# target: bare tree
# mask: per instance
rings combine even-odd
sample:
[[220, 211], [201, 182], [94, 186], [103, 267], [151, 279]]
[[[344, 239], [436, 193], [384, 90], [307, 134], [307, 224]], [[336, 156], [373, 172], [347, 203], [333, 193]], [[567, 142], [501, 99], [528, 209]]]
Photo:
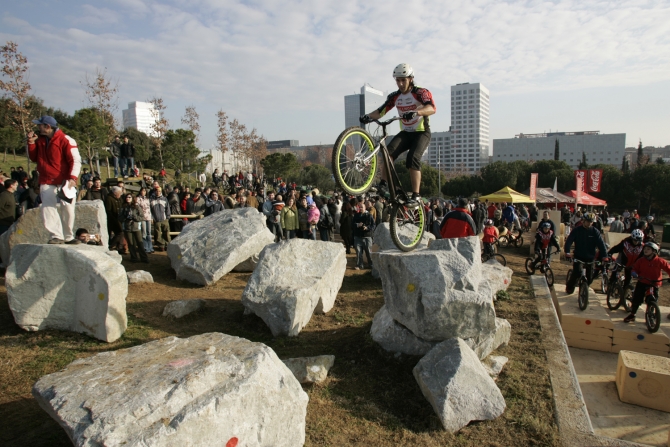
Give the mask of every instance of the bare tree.
[[195, 106], [187, 106], [185, 110], [185, 115], [181, 119], [181, 123], [187, 126], [187, 128], [193, 132], [195, 136], [195, 143], [197, 147], [199, 140], [200, 130], [199, 119], [199, 115], [196, 111]]
[[119, 89], [118, 80], [114, 81], [108, 77], [106, 67], [103, 71], [97, 68], [94, 75], [85, 74], [85, 79], [81, 83], [84, 89], [87, 102], [98, 112], [105, 125], [108, 129], [108, 140], [111, 141], [117, 132], [117, 124], [116, 113], [118, 110], [118, 93]]
[[228, 119], [227, 114], [222, 110], [217, 111], [217, 123], [218, 127], [217, 138], [217, 148], [224, 154], [229, 148], [229, 136], [227, 126]]
[[162, 145], [163, 139], [169, 128], [169, 123], [164, 116], [164, 111], [166, 107], [161, 97], [153, 97], [147, 101], [153, 105], [151, 113], [154, 120], [151, 126], [151, 137], [158, 153], [162, 169], [164, 167]]
[[[2, 70], [2, 77], [7, 80], [0, 79], [0, 88], [9, 94], [10, 104], [12, 115], [12, 126], [23, 135], [27, 135], [29, 123], [29, 99], [31, 87], [27, 79], [29, 76], [29, 68], [27, 64], [27, 58], [18, 51], [18, 45], [12, 41], [8, 41], [5, 45], [0, 48], [0, 55], [3, 61]], [[26, 143], [27, 170], [31, 172], [31, 163], [28, 152], [27, 141]]]

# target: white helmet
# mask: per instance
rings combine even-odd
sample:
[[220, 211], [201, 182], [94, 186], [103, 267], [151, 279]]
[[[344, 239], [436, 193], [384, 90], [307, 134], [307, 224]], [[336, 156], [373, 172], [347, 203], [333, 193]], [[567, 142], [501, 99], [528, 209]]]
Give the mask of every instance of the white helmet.
[[631, 236], [632, 238], [636, 240], [641, 241], [644, 239], [644, 234], [640, 229], [636, 229], [632, 231]]
[[405, 63], [402, 63], [395, 67], [395, 68], [393, 72], [393, 77], [396, 78], [403, 78], [412, 77], [414, 76], [414, 72], [412, 68], [409, 64]]

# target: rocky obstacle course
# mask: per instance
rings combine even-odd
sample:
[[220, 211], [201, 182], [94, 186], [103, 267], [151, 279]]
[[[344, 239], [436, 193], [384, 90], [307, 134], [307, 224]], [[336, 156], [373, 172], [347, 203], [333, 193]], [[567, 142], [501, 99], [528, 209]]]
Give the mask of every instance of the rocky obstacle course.
[[296, 336], [309, 321], [313, 312], [326, 313], [332, 309], [338, 291], [342, 284], [346, 267], [345, 247], [339, 243], [316, 241], [301, 239], [291, 239], [287, 241], [266, 246], [261, 253], [258, 264], [247, 284], [242, 295], [242, 302], [246, 313], [254, 313], [264, 320], [274, 336], [283, 335]]
[[[479, 237], [434, 240], [427, 249], [405, 253], [392, 250], [376, 253], [375, 260], [382, 282], [385, 304], [374, 316], [371, 331], [372, 338], [385, 350], [408, 355], [425, 355], [413, 373], [447, 430], [457, 431], [471, 421], [496, 418], [504, 411], [505, 402], [491, 377], [499, 374], [507, 360], [489, 354], [510, 341], [511, 327], [507, 321], [496, 317], [493, 302], [497, 291], [507, 289], [511, 281], [512, 270], [495, 262], [482, 265]], [[469, 376], [489, 379], [480, 384], [465, 379]]]
[[253, 208], [242, 208], [221, 211], [187, 225], [177, 238], [168, 245], [168, 255], [178, 278], [197, 284], [204, 285], [212, 284], [239, 265], [260, 252], [264, 247], [274, 241], [274, 236], [267, 228], [264, 215]]
[[[9, 265], [11, 251], [17, 244], [45, 244], [50, 240], [51, 236], [44, 226], [44, 222], [39, 208], [35, 208], [26, 211], [7, 231], [0, 236], [0, 256], [5, 266]], [[74, 232], [79, 228], [86, 228], [90, 234], [100, 234], [103, 245], [96, 248], [100, 250], [106, 250], [109, 244], [106, 213], [103, 202], [99, 200], [83, 201], [75, 203], [75, 215]]]
[[430, 402], [446, 430], [456, 432], [472, 421], [495, 419], [503, 413], [506, 405], [502, 394], [489, 374], [475, 354], [464, 341], [458, 338], [453, 338], [440, 343], [421, 359], [413, 371], [415, 377], [426, 399]]
[[75, 446], [109, 445], [186, 446], [302, 446], [305, 440], [305, 421], [308, 396], [290, 371], [269, 347], [240, 338], [217, 333], [208, 333], [184, 339], [169, 337], [132, 348], [103, 353], [74, 361], [63, 370], [43, 377], [33, 386], [33, 394], [41, 407], [64, 428]]
[[116, 260], [98, 247], [86, 245], [43, 245], [21, 244], [13, 247], [12, 260], [6, 271], [5, 276], [9, 305], [18, 326], [29, 331], [56, 329], [84, 333], [107, 342], [112, 342], [121, 337], [127, 327], [126, 300], [128, 289], [128, 282], [125, 270]]

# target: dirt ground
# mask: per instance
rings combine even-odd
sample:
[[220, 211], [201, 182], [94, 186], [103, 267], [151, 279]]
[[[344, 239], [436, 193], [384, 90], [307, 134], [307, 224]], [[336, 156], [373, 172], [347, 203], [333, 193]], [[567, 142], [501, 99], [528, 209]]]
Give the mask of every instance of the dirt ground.
[[[372, 318], [383, 303], [381, 281], [373, 279], [368, 270], [354, 271], [354, 255], [348, 255], [348, 268], [334, 308], [326, 315], [315, 315], [297, 338], [274, 337], [262, 320], [254, 315], [244, 315], [240, 299], [250, 274], [230, 273], [213, 286], [201, 287], [176, 280], [165, 253], [150, 255], [150, 266], [123, 263], [128, 270], [145, 269], [152, 273], [155, 284], [129, 285], [127, 310], [129, 319], [128, 330], [118, 342], [107, 344], [83, 335], [59, 331], [25, 332], [16, 326], [7, 304], [4, 280], [0, 281], [0, 444], [4, 446], [67, 446], [71, 444], [64, 431], [37, 404], [31, 395], [31, 387], [41, 376], [57, 371], [75, 359], [104, 351], [128, 347], [170, 335], [184, 337], [207, 332], [221, 332], [264, 343], [273, 348], [280, 358], [333, 354], [337, 358], [326, 382], [305, 389], [309, 396], [305, 446], [341, 446], [345, 445], [386, 446], [410, 445], [417, 446], [449, 445], [458, 446], [558, 446], [553, 412], [552, 395], [535, 304], [523, 265], [528, 249], [527, 243], [523, 248], [502, 250], [515, 274], [509, 292], [510, 299], [496, 302], [497, 315], [508, 320], [513, 328], [510, 344], [495, 353], [511, 358], [497, 381], [508, 405], [505, 412], [498, 420], [473, 423], [454, 435], [445, 432], [427, 400], [423, 396], [412, 374], [419, 357], [395, 356], [382, 350], [369, 336]], [[205, 310], [178, 320], [162, 318], [161, 313], [166, 303], [173, 300], [203, 298], [207, 303]], [[567, 267], [556, 264], [557, 278], [564, 278]], [[670, 302], [666, 292], [663, 301]]]

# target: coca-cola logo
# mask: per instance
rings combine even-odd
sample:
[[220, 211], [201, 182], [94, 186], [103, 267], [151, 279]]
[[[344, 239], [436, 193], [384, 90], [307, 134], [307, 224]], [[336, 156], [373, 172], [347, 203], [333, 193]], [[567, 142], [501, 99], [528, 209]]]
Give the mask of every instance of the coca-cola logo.
[[591, 170], [590, 173], [590, 190], [594, 192], [599, 192], [600, 190], [601, 172], [600, 170]]

